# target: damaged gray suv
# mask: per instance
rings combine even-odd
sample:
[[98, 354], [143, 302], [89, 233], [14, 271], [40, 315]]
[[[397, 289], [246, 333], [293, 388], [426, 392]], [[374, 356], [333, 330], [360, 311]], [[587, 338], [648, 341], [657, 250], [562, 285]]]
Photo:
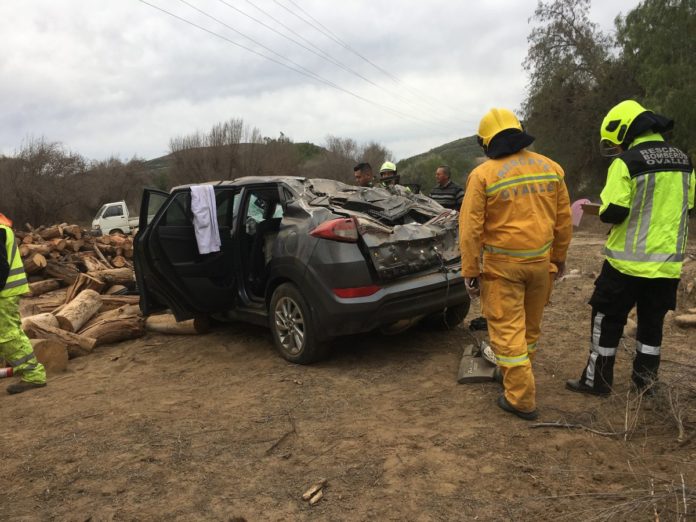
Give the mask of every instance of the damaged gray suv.
[[145, 315], [169, 307], [178, 320], [201, 316], [223, 316], [270, 327], [278, 350], [289, 361], [305, 364], [324, 358], [331, 338], [379, 329], [388, 334], [400, 331], [425, 318], [453, 327], [465, 319], [470, 303], [460, 272], [458, 244], [458, 214], [419, 194], [413, 194], [399, 186], [387, 188], [359, 188], [331, 180], [290, 177], [248, 177], [213, 184], [221, 245], [221, 252], [199, 255], [192, 219], [190, 186], [176, 187], [168, 193], [147, 189], [143, 195], [139, 231], [135, 240], [136, 277], [141, 298], [141, 307]]

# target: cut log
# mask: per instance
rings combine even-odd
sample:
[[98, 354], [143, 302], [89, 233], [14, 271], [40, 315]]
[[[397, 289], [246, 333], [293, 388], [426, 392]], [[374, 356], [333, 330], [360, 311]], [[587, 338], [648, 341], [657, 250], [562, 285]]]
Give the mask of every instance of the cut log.
[[122, 247], [130, 242], [129, 238], [119, 235], [113, 234], [111, 235], [110, 236], [110, 244], [118, 248], [118, 247]]
[[696, 314], [683, 314], [674, 317], [674, 323], [679, 326], [683, 328], [696, 328]]
[[69, 357], [67, 347], [65, 344], [59, 341], [50, 339], [30, 339], [34, 353], [37, 359], [45, 368], [48, 374], [62, 372], [66, 371]]
[[67, 245], [67, 241], [65, 239], [61, 238], [55, 238], [50, 241], [51, 246], [52, 244], [52, 249], [55, 251], [61, 252], [65, 249]]
[[99, 311], [101, 313], [118, 308], [124, 305], [138, 305], [140, 301], [140, 295], [102, 295], [102, 305]]
[[26, 244], [22, 243], [24, 244], [19, 245], [19, 250], [21, 257], [26, 257], [32, 254], [37, 254], [47, 255], [51, 250], [51, 243], [38, 244], [30, 243]]
[[111, 267], [110, 265], [106, 265], [96, 257], [96, 252], [80, 252], [78, 255], [80, 261], [86, 268], [88, 272], [92, 272], [106, 269]]
[[104, 293], [104, 294], [109, 295], [117, 294], [118, 293], [128, 289], [123, 285], [111, 285]]
[[74, 239], [79, 240], [82, 238], [82, 233], [81, 228], [77, 225], [67, 225], [63, 227], [63, 234]]
[[60, 328], [70, 332], [77, 332], [91, 317], [97, 313], [102, 303], [100, 294], [93, 290], [88, 289], [81, 292], [71, 301], [64, 306], [56, 315]]
[[132, 314], [124, 314], [123, 316], [114, 318], [108, 318], [96, 321], [80, 331], [80, 335], [84, 335], [96, 339], [96, 346], [133, 339], [140, 337], [146, 334], [144, 320], [141, 316]]
[[37, 337], [32, 329], [32, 325], [45, 326], [50, 326], [56, 328], [60, 328], [57, 318], [50, 312], [41, 313], [22, 318], [21, 323], [21, 327], [28, 337]]
[[121, 255], [117, 255], [111, 260], [111, 264], [116, 268], [120, 268], [127, 267], [128, 263], [126, 259]]
[[35, 297], [54, 290], [58, 289], [60, 286], [60, 281], [56, 279], [46, 279], [40, 281], [29, 283], [29, 287], [31, 296]]
[[24, 257], [23, 263], [26, 274], [30, 274], [35, 273], [41, 270], [47, 266], [47, 261], [43, 254], [36, 253], [35, 254], [31, 254], [25, 258]]
[[142, 314], [139, 305], [135, 304], [127, 304], [116, 308], [99, 313], [92, 318], [84, 325], [80, 331], [81, 332], [99, 321], [105, 321], [118, 319], [126, 317], [138, 316], [142, 316]]
[[80, 271], [72, 264], [59, 263], [55, 261], [51, 261], [46, 265], [45, 272], [50, 276], [58, 279], [62, 281], [67, 285], [72, 285], [79, 275]]
[[113, 268], [109, 261], [107, 260], [99, 246], [95, 243], [93, 245], [94, 250], [107, 268]]
[[35, 238], [34, 238], [33, 234], [29, 233], [22, 239], [22, 244], [31, 244], [35, 242]]
[[635, 339], [637, 334], [637, 322], [631, 318], [627, 318], [626, 325], [624, 326], [623, 335], [627, 337]]
[[100, 294], [106, 285], [103, 281], [93, 277], [85, 273], [80, 273], [75, 282], [68, 289], [66, 296], [66, 304], [73, 300], [81, 292], [85, 290], [92, 290]]
[[96, 344], [96, 339], [88, 337], [65, 331], [61, 329], [48, 326], [38, 326], [34, 325], [33, 328], [37, 338], [48, 339], [55, 340], [65, 344], [67, 348], [69, 357], [72, 358], [90, 353]]
[[114, 269], [101, 270], [89, 272], [90, 275], [102, 280], [109, 285], [119, 284], [131, 287], [135, 281], [135, 275], [133, 269], [129, 268], [112, 268]]
[[172, 314], [151, 315], [146, 320], [146, 326], [147, 330], [155, 332], [170, 334], [193, 335], [207, 332], [209, 328], [209, 322], [200, 318], [187, 320], [178, 322]]
[[73, 252], [78, 252], [83, 247], [85, 243], [84, 240], [80, 239], [67, 239], [66, 242], [66, 247]]
[[58, 226], [53, 226], [42, 230], [37, 233], [45, 240], [62, 237], [62, 229]]

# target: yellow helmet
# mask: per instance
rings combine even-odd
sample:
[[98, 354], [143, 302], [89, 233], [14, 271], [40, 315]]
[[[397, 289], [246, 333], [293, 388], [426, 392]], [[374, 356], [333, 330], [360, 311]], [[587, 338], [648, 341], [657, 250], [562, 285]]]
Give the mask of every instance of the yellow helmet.
[[380, 169], [380, 173], [385, 172], [396, 172], [397, 169], [395, 164], [392, 162], [387, 161], [382, 164], [382, 165]]
[[600, 150], [603, 156], [609, 157], [618, 155], [621, 151], [620, 147], [626, 138], [627, 132], [637, 117], [644, 113], [650, 112], [637, 102], [633, 100], [625, 100], [614, 106], [603, 119], [600, 130]]
[[486, 149], [494, 137], [503, 130], [512, 129], [523, 131], [522, 125], [512, 111], [504, 108], [493, 108], [484, 115], [480, 122], [477, 134], [479, 139], [479, 144]]

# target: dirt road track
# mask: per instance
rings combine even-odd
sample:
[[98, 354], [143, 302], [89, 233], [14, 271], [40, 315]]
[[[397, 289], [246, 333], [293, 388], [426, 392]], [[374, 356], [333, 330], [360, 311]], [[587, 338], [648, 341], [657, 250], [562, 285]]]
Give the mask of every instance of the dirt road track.
[[[10, 520], [228, 520], [238, 517], [253, 520], [586, 520], [604, 514], [616, 520], [655, 520], [650, 501], [631, 514], [619, 506], [652, 496], [665, 521], [676, 519], [674, 498], [658, 502], [670, 484], [677, 484], [683, 474], [687, 489], [696, 485], [696, 441], [679, 444], [664, 403], [643, 404], [635, 415], [637, 425], [627, 437], [603, 437], [581, 430], [537, 429], [496, 409], [497, 384], [457, 385], [455, 379], [462, 348], [469, 338], [463, 327], [447, 332], [419, 328], [396, 337], [365, 335], [337, 341], [330, 361], [308, 367], [290, 365], [275, 354], [268, 331], [245, 325], [231, 325], [199, 337], [148, 336], [140, 340], [102, 348], [90, 356], [71, 361], [69, 372], [52, 378], [47, 388], [17, 396], [0, 395], [1, 433], [0, 512]], [[569, 268], [580, 268], [584, 276], [558, 285], [544, 322], [542, 349], [535, 365], [541, 421], [562, 420], [620, 433], [624, 429], [631, 343], [621, 350], [617, 370], [617, 396], [608, 400], [582, 397], [563, 390], [564, 379], [577, 376], [586, 357], [591, 273], [599, 271], [601, 236], [580, 236], [573, 243]], [[677, 382], [694, 370], [677, 363], [693, 363], [695, 334], [667, 326], [665, 342], [664, 382]], [[324, 499], [312, 507], [300, 499], [303, 491], [319, 478], [328, 478]], [[688, 412], [694, 410], [694, 397], [685, 397]], [[686, 420], [691, 433], [696, 427], [693, 415]], [[478, 314], [474, 308], [466, 322]]]

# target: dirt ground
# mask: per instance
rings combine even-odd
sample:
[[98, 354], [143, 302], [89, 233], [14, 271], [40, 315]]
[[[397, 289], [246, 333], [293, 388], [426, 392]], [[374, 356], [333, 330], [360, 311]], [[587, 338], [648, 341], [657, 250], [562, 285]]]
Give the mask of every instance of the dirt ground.
[[[540, 352], [534, 366], [541, 423], [566, 422], [590, 428], [536, 427], [499, 410], [494, 403], [500, 391], [496, 383], [460, 385], [455, 382], [462, 349], [471, 340], [467, 322], [480, 314], [475, 303], [464, 325], [447, 332], [420, 327], [397, 336], [365, 335], [336, 341], [330, 360], [307, 367], [288, 364], [275, 353], [268, 330], [241, 324], [220, 327], [204, 336], [149, 335], [139, 340], [99, 348], [91, 355], [70, 361], [68, 372], [51, 376], [47, 388], [16, 396], [0, 395], [1, 429], [0, 518], [7, 520], [434, 520], [696, 520], [696, 397], [693, 377], [696, 330], [683, 330], [666, 321], [661, 378], [667, 389], [652, 400], [628, 394], [632, 340], [624, 339], [616, 367], [616, 394], [608, 399], [581, 396], [564, 390], [564, 380], [579, 376], [589, 345], [589, 297], [602, 262], [603, 227], [585, 226], [573, 239], [567, 268], [580, 270], [580, 276], [558, 283], [544, 320]], [[322, 500], [312, 507], [300, 497], [311, 484], [322, 478], [329, 480]], [[679, 307], [696, 306], [685, 286], [696, 277], [696, 260], [685, 267]], [[680, 442], [676, 419], [681, 413], [685, 432]]]

